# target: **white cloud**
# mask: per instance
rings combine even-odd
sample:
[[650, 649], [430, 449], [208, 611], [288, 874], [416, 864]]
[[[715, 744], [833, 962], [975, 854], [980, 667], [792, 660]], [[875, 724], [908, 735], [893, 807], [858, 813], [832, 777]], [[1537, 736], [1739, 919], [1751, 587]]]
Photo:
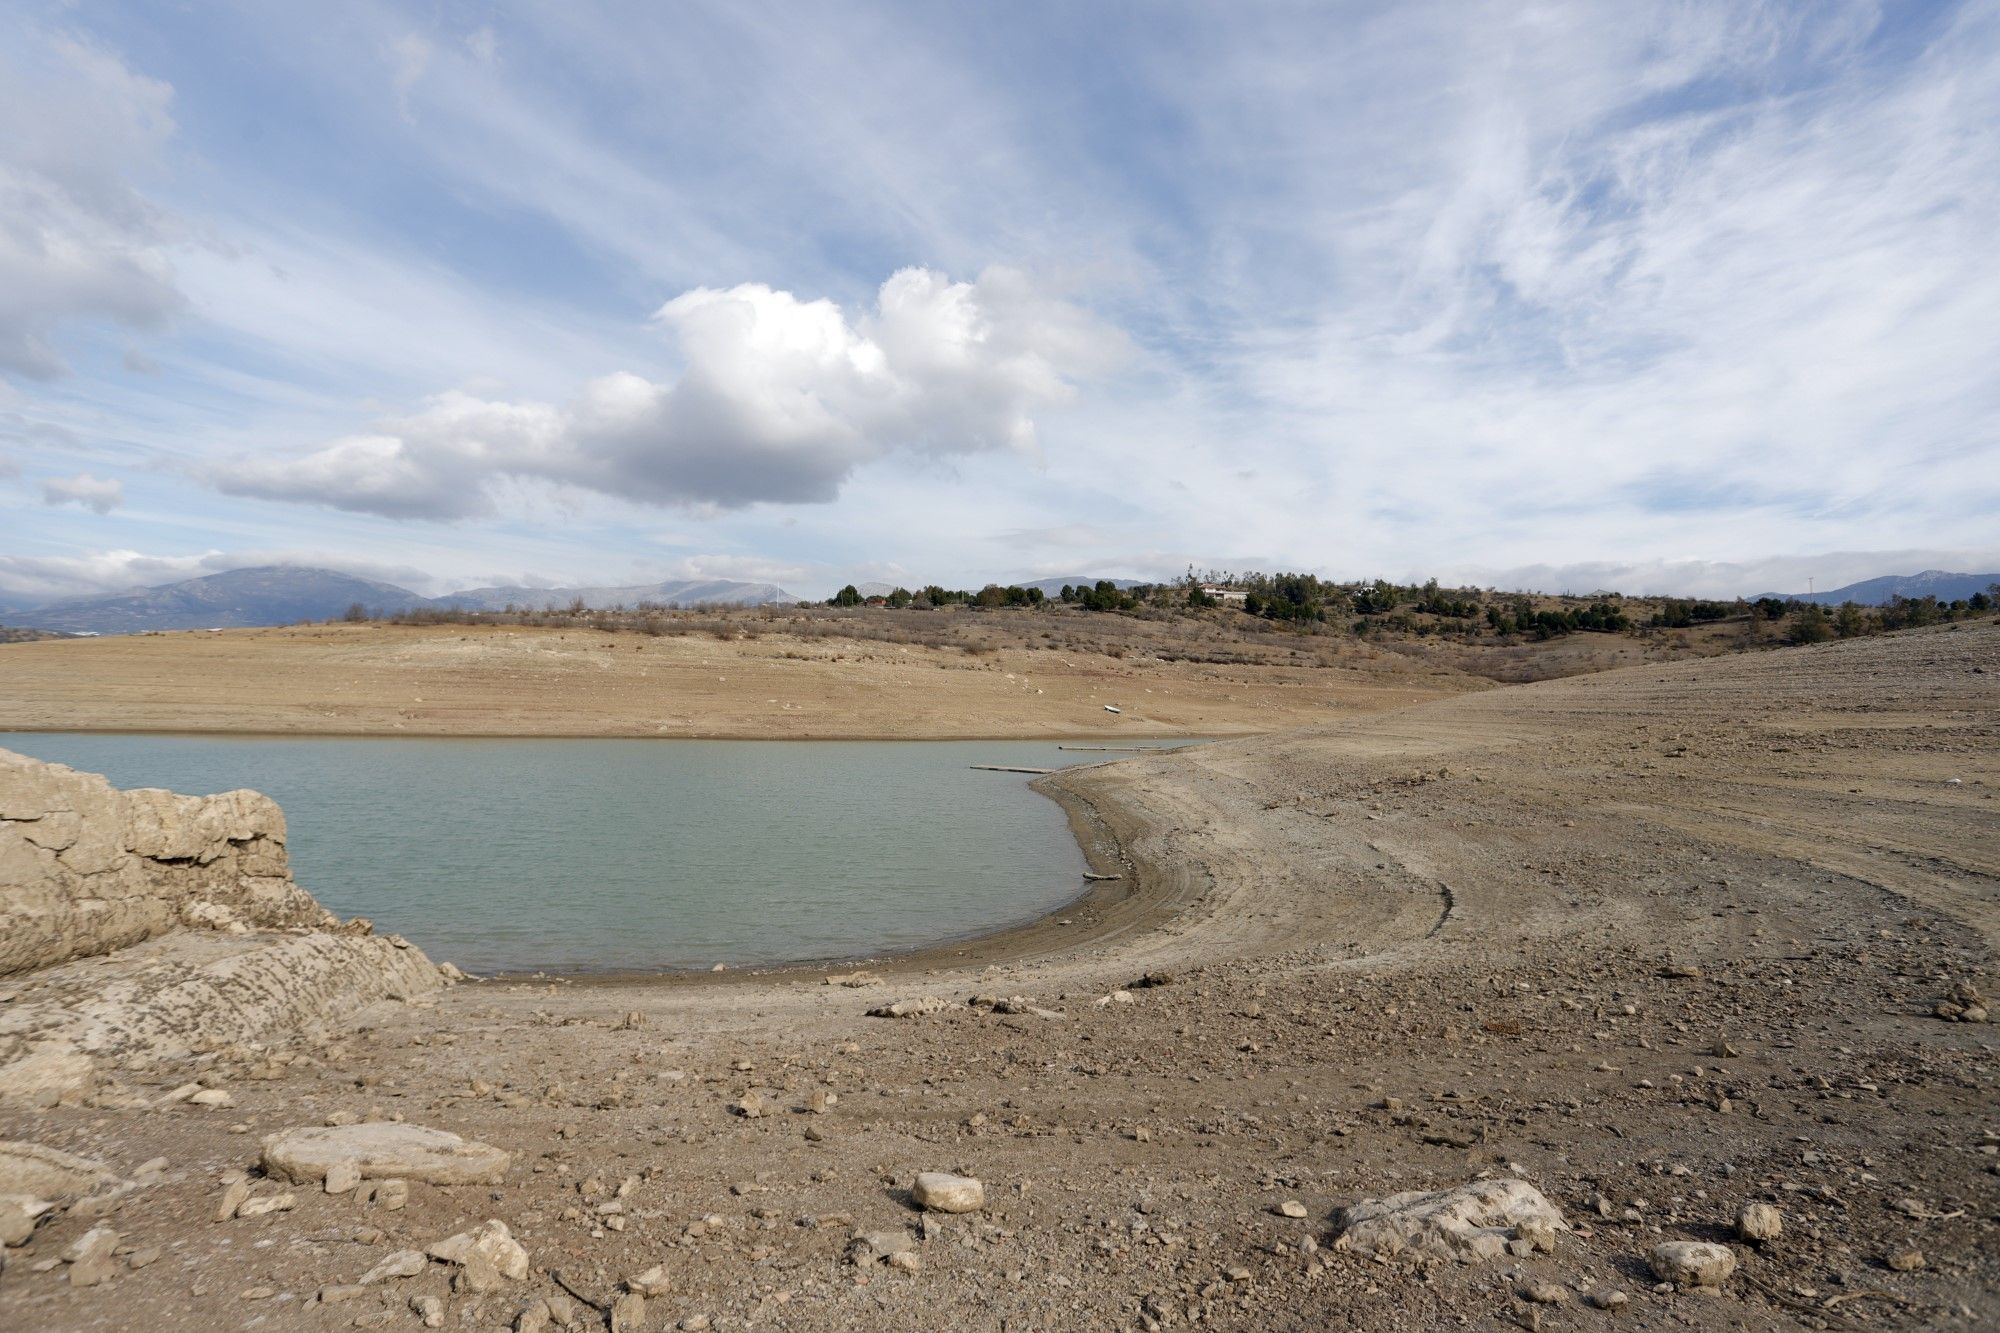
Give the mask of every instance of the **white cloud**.
[[173, 135], [170, 86], [133, 73], [115, 56], [76, 39], [26, 32], [0, 46], [0, 370], [35, 379], [53, 378], [68, 369], [55, 341], [59, 329], [75, 320], [106, 319], [138, 328], [156, 328], [182, 305], [167, 252], [170, 225], [127, 181]]
[[100, 478], [88, 472], [82, 472], [70, 477], [46, 479], [41, 487], [44, 504], [52, 506], [74, 504], [103, 515], [124, 504], [123, 483], [116, 479]]
[[244, 458], [212, 475], [228, 493], [322, 504], [397, 518], [462, 519], [494, 512], [496, 484], [511, 478], [547, 482], [648, 504], [706, 504], [732, 509], [758, 502], [805, 503], [831, 501], [857, 467], [897, 452], [933, 458], [993, 451], [1037, 456], [1035, 412], [1068, 400], [1075, 380], [1108, 369], [1123, 349], [1121, 337], [1072, 305], [1039, 294], [1018, 274], [995, 268], [969, 284], [911, 267], [883, 282], [874, 307], [851, 320], [837, 305], [754, 284], [690, 291], [661, 306], [654, 319], [677, 338], [685, 363], [679, 378], [665, 383], [622, 371], [591, 380], [567, 405], [491, 400], [456, 390], [438, 394], [417, 411], [297, 457]]

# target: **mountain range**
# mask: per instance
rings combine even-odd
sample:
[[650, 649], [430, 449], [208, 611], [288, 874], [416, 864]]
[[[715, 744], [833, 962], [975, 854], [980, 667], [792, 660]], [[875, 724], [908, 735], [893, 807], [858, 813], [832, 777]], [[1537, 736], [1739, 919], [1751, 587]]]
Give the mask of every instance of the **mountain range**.
[[564, 607], [580, 596], [589, 607], [633, 606], [644, 600], [664, 605], [728, 604], [753, 605], [798, 600], [774, 584], [718, 580], [689, 580], [616, 587], [493, 587], [469, 589], [430, 599], [401, 587], [325, 569], [281, 565], [234, 570], [158, 586], [10, 608], [5, 617], [11, 623], [74, 633], [116, 634], [146, 631], [264, 626], [338, 618], [357, 602], [372, 613], [390, 613], [420, 608], [500, 610], [511, 604], [522, 608]]
[[1914, 575], [1892, 575], [1866, 580], [1830, 590], [1818, 590], [1807, 593], [1766, 593], [1759, 596], [1792, 601], [1809, 601], [1836, 607], [1850, 601], [1858, 605], [1879, 606], [1898, 596], [1913, 599], [1933, 595], [1942, 602], [1966, 599], [2000, 582], [2000, 573], [1970, 574], [1927, 569]]

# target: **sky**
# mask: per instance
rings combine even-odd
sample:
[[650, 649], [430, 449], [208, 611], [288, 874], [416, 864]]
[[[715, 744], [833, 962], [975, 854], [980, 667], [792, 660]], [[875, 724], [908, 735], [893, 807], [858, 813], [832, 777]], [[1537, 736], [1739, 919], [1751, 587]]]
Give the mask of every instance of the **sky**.
[[850, 3], [107, 3], [0, 0], [0, 606], [283, 561], [332, 566], [415, 588], [746, 578], [821, 597], [849, 580], [960, 585], [1055, 575], [1172, 577], [1193, 566], [1541, 588], [1725, 595], [1829, 586], [1889, 572], [2000, 567], [2000, 3], [1573, 3]]

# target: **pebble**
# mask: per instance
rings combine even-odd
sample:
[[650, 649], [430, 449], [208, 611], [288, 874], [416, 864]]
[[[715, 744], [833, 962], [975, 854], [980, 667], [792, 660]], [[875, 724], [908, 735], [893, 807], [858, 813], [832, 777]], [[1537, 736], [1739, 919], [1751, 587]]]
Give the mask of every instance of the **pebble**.
[[1913, 1248], [1905, 1248], [1889, 1253], [1884, 1260], [1890, 1269], [1899, 1272], [1910, 1272], [1924, 1268], [1927, 1260], [1920, 1250]]
[[1589, 1304], [1597, 1309], [1613, 1313], [1621, 1312], [1629, 1306], [1630, 1298], [1624, 1291], [1615, 1289], [1600, 1289], [1592, 1291], [1587, 1299]]
[[1308, 1216], [1308, 1211], [1306, 1207], [1301, 1201], [1294, 1199], [1287, 1199], [1276, 1206], [1275, 1213], [1288, 1218], [1302, 1219]]

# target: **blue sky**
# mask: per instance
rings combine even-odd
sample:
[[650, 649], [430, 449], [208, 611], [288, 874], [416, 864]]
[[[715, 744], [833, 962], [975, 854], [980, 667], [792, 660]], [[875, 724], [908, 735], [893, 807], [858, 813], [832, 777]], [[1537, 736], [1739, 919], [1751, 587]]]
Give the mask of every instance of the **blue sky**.
[[1038, 574], [1172, 575], [1189, 564], [1590, 589], [1750, 592], [1926, 567], [2000, 568], [2000, 5], [1974, 4], [567, 4], [0, 4], [0, 601], [123, 586], [279, 559], [334, 565], [436, 591], [465, 584], [742, 576], [820, 594], [849, 579], [962, 583]]

